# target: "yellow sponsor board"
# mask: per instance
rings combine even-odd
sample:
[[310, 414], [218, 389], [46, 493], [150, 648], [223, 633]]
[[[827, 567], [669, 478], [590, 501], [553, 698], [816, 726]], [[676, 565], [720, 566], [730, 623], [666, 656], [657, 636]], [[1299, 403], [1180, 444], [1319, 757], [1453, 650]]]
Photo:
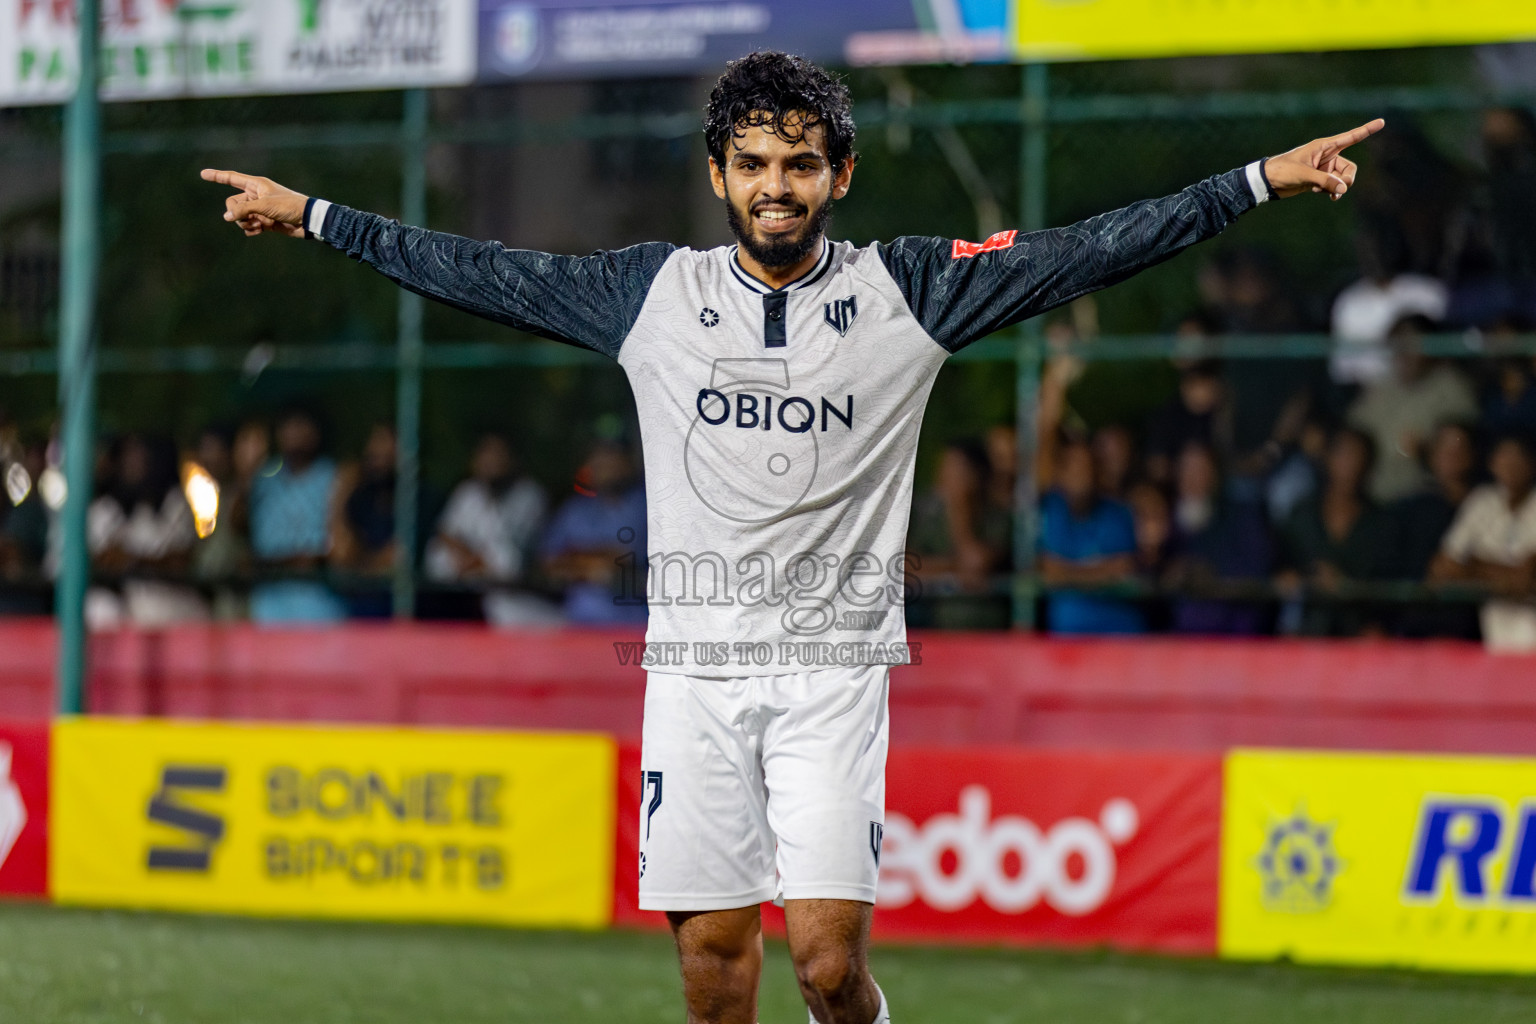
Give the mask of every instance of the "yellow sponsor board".
[[1306, 961], [1363, 964], [1390, 964], [1464, 970], [1536, 970], [1536, 761], [1465, 757], [1377, 755], [1242, 750], [1229, 755], [1225, 769], [1220, 906], [1220, 952], [1225, 956], [1248, 959], [1287, 956]]
[[1015, 41], [1022, 59], [1092, 59], [1259, 52], [1287, 52], [1432, 45], [1451, 45], [1536, 38], [1536, 4], [1525, 0], [1015, 0]]
[[325, 917], [472, 921], [538, 925], [603, 927], [611, 918], [616, 753], [611, 739], [603, 736], [334, 727], [301, 727], [72, 719], [54, 725], [50, 867], [53, 896], [61, 903]]

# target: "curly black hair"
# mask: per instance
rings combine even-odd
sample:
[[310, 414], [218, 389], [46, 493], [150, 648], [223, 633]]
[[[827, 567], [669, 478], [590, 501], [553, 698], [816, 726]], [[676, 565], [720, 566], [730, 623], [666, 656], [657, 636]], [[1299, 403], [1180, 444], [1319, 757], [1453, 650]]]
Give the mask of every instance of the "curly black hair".
[[835, 169], [846, 160], [858, 156], [853, 148], [855, 135], [849, 91], [840, 79], [799, 56], [776, 51], [757, 51], [729, 63], [710, 94], [703, 125], [709, 154], [723, 170], [728, 140], [742, 137], [746, 128], [765, 126], [792, 146], [801, 143], [809, 130], [820, 124], [825, 130], [828, 158]]

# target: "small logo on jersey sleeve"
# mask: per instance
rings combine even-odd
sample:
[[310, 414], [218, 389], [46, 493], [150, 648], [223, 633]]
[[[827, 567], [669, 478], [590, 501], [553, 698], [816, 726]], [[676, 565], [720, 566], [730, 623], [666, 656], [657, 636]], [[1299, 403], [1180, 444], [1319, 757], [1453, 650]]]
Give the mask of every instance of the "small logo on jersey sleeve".
[[983, 253], [1008, 249], [1014, 245], [1017, 233], [1016, 228], [996, 233], [983, 242], [977, 243], [954, 239], [951, 255], [951, 259], [969, 258]]
[[857, 304], [854, 294], [824, 305], [824, 321], [841, 336], [845, 336], [852, 325], [857, 316]]
[[705, 306], [701, 310], [698, 316], [699, 321], [705, 328], [711, 328], [717, 325], [720, 319], [719, 314], [714, 310]]

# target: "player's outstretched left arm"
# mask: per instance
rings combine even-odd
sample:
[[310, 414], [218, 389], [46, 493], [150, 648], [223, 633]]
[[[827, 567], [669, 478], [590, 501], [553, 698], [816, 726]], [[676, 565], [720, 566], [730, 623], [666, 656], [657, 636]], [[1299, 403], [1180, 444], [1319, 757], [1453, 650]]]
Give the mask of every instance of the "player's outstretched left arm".
[[899, 238], [879, 249], [883, 261], [926, 331], [951, 353], [981, 337], [1125, 279], [1219, 233], [1243, 213], [1268, 200], [1314, 191], [1339, 200], [1356, 181], [1358, 167], [1342, 153], [1385, 127], [1379, 118], [1341, 135], [1317, 139], [1289, 151], [1197, 183], [1174, 195], [1144, 201], [1064, 227], [1026, 233], [1004, 232], [982, 243], [953, 242], [943, 238]]
[[1263, 162], [1262, 170], [1269, 183], [1280, 198], [1286, 198], [1308, 191], [1328, 194], [1332, 200], [1339, 200], [1355, 182], [1358, 169], [1356, 163], [1342, 155], [1344, 150], [1371, 137], [1385, 127], [1385, 120], [1376, 119], [1350, 131], [1333, 136], [1314, 140]]

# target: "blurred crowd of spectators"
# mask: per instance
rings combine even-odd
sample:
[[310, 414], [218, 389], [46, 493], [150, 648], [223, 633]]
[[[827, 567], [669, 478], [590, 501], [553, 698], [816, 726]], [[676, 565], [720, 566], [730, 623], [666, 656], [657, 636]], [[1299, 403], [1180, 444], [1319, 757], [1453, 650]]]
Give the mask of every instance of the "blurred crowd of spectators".
[[[132, 433], [100, 445], [87, 524], [93, 581], [85, 607], [92, 628], [250, 618], [261, 623], [325, 623], [393, 614], [393, 580], [400, 553], [396, 527], [396, 434], [391, 424], [375, 424], [355, 459], [340, 461], [326, 454], [320, 421], [311, 411], [293, 407], [271, 420], [251, 420], [232, 430], [208, 429], [183, 451], [168, 438]], [[424, 486], [418, 496], [420, 593], [414, 610], [422, 617], [480, 619], [499, 625], [541, 626], [636, 621], [635, 603], [613, 600], [620, 559], [645, 550], [644, 498], [630, 446], [621, 431], [609, 429], [591, 445], [568, 497], [553, 503], [544, 487], [522, 472], [514, 443], [502, 433], [488, 432], [476, 440], [465, 477], [443, 500]], [[9, 496], [0, 523], [0, 612], [46, 614], [49, 610], [48, 582], [59, 571], [58, 510], [64, 499], [55, 446], [0, 436]]]
[[[1236, 428], [1247, 361], [1187, 360], [1178, 364], [1175, 394], [1141, 422], [1087, 425], [1073, 412], [1070, 393], [1085, 364], [1066, 354], [1049, 361], [1041, 389], [1034, 481], [1039, 494], [1037, 575], [1046, 588], [1043, 622], [1052, 632], [1453, 636], [1536, 648], [1536, 359], [1453, 361], [1428, 359], [1420, 350], [1421, 319], [1412, 315], [1392, 327], [1387, 372], [1369, 383], [1282, 394], [1268, 438], [1245, 446]], [[325, 622], [391, 616], [397, 562], [397, 440], [392, 425], [375, 424], [353, 459], [330, 457], [316, 416], [297, 408], [231, 429], [209, 429], [180, 451], [169, 438], [130, 433], [100, 446], [87, 528], [95, 583], [86, 599], [94, 627], [246, 618], [265, 623]], [[593, 442], [563, 500], [521, 470], [514, 441], [493, 431], [476, 440], [462, 480], [443, 497], [423, 487], [418, 496], [418, 616], [529, 626], [644, 621], [643, 604], [623, 599], [624, 567], [645, 558], [645, 500], [631, 444], [617, 431]], [[1013, 426], [999, 424], [980, 437], [946, 443], [914, 505], [909, 535], [910, 617], [915, 626], [1002, 629], [1011, 621], [1019, 447]], [[0, 573], [14, 584], [45, 581], [58, 571], [57, 512], [63, 485], [51, 444], [0, 438], [9, 502], [0, 503]], [[43, 588], [0, 587], [0, 613], [48, 612]], [[1477, 615], [1476, 596], [1497, 595]]]
[[[1042, 389], [1037, 474], [1042, 490], [1039, 571], [1046, 585], [1070, 590], [1050, 597], [1045, 618], [1055, 632], [1141, 632], [1478, 637], [1494, 648], [1536, 649], [1536, 359], [1509, 351], [1536, 326], [1536, 121], [1527, 110], [1492, 110], [1482, 119], [1482, 170], [1474, 175], [1448, 162], [1413, 125], [1399, 118], [1373, 151], [1371, 173], [1355, 191], [1360, 279], [1340, 290], [1327, 309], [1310, 309], [1265, 253], [1229, 248], [1203, 266], [1197, 279], [1203, 307], [1176, 328], [1195, 350], [1210, 337], [1328, 331], [1335, 341], [1326, 364], [1301, 359], [1179, 360], [1175, 396], [1141, 423], [1089, 423], [1073, 413], [1070, 394], [1084, 366], [1067, 354], [1051, 359]], [[1468, 359], [1430, 359], [1425, 350], [1451, 335]], [[1091, 343], [1065, 324], [1056, 324], [1054, 341]]]
[[[1251, 248], [1217, 248], [1196, 274], [1201, 307], [1173, 329], [1195, 354], [1230, 336], [1329, 333], [1329, 358], [1180, 358], [1170, 399], [1147, 415], [1089, 417], [1075, 407], [1092, 374], [1093, 315], [1053, 323], [1032, 444], [1037, 547], [1033, 566], [1015, 562], [1020, 444], [1010, 424], [946, 444], [914, 505], [909, 538], [909, 621], [926, 627], [1004, 628], [1014, 619], [1015, 570], [1032, 567], [1043, 587], [1039, 619], [1051, 632], [1483, 638], [1492, 647], [1536, 650], [1536, 358], [1511, 342], [1536, 330], [1536, 120], [1525, 109], [1486, 112], [1476, 174], [1448, 160], [1404, 118], [1373, 141], [1371, 173], [1353, 193], [1359, 278], [1328, 298], [1291, 288], [1280, 262]], [[390, 616], [400, 548], [396, 526], [396, 435], [378, 423], [350, 459], [330, 456], [316, 415], [296, 407], [270, 419], [207, 431], [181, 450], [167, 437], [128, 434], [100, 447], [87, 523], [94, 582], [86, 604], [92, 626], [239, 619], [288, 624]], [[631, 568], [645, 559], [645, 499], [633, 446], [616, 420], [599, 429], [574, 481], [552, 491], [522, 471], [514, 439], [493, 431], [477, 439], [463, 478], [448, 494], [418, 493], [416, 615], [534, 626], [644, 621]], [[55, 445], [0, 429], [0, 466], [8, 501], [0, 511], [0, 613], [48, 613], [47, 581], [58, 573], [56, 513], [64, 494]], [[1468, 358], [1441, 358], [1448, 336]]]
[[1039, 449], [1039, 476], [1045, 492], [1040, 511], [1040, 576], [1047, 585], [1065, 590], [1048, 598], [1047, 623], [1059, 633], [1136, 633], [1154, 630], [1210, 635], [1294, 634], [1316, 636], [1482, 637], [1495, 648], [1536, 649], [1536, 419], [1524, 422], [1502, 417], [1516, 384], [1526, 400], [1536, 397], [1536, 365], [1527, 359], [1492, 362], [1481, 381], [1460, 366], [1424, 359], [1409, 338], [1401, 338], [1390, 374], [1361, 388], [1336, 417], [1295, 405], [1283, 410], [1280, 430], [1255, 451], [1234, 448], [1223, 429], [1236, 393], [1219, 362], [1195, 360], [1180, 368], [1178, 394], [1137, 432], [1115, 423], [1080, 432], [1051, 421], [1073, 367], [1065, 359], [1052, 365], [1042, 411], [1048, 427]]

